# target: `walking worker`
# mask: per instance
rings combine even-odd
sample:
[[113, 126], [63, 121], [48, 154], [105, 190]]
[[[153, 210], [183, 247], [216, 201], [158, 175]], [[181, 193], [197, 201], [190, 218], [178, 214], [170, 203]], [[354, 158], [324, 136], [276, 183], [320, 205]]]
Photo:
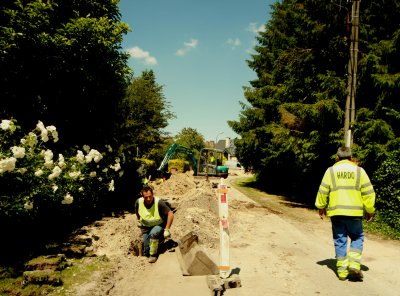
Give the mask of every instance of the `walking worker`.
[[[355, 162], [351, 161], [352, 157], [351, 149], [348, 147], [340, 147], [337, 153], [337, 162], [326, 170], [319, 188], [316, 199], [315, 205], [319, 210], [319, 215], [322, 220], [325, 214], [331, 219], [333, 238], [336, 256], [336, 260], [337, 274], [340, 280], [362, 281], [363, 277], [360, 264], [363, 250], [364, 234], [362, 220], [365, 212], [367, 223], [372, 220], [375, 209], [375, 192], [368, 176], [364, 169], [358, 166]], [[349, 251], [347, 253], [347, 245], [348, 237], [351, 239]]]
[[174, 216], [172, 211], [166, 203], [157, 197], [154, 196], [152, 187], [146, 185], [142, 188], [141, 193], [142, 197], [136, 200], [135, 207], [135, 211], [143, 236], [143, 248], [145, 256], [149, 257], [149, 262], [152, 263], [156, 262], [158, 257], [158, 248], [160, 241], [169, 237], [170, 237], [170, 228], [172, 224]]

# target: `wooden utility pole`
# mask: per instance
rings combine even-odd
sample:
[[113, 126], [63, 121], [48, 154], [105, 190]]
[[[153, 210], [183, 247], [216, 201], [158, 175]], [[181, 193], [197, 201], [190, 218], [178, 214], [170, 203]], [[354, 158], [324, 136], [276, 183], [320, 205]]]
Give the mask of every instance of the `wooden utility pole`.
[[344, 137], [344, 142], [346, 147], [351, 147], [353, 143], [352, 126], [354, 122], [355, 118], [355, 102], [357, 82], [357, 75], [358, 53], [359, 27], [359, 12], [360, 4], [361, 0], [352, 0], [351, 25], [351, 34], [350, 38], [351, 42], [350, 47], [350, 56], [348, 66], [348, 75], [347, 94], [345, 112]]

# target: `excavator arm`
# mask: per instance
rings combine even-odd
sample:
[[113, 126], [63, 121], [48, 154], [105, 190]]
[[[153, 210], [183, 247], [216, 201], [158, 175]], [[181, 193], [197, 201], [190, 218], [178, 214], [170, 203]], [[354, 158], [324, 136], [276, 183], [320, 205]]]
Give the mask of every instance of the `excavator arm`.
[[193, 152], [187, 147], [185, 146], [174, 143], [169, 148], [165, 156], [158, 169], [158, 171], [163, 172], [165, 172], [166, 169], [169, 161], [175, 154], [176, 153], [180, 152], [186, 154], [189, 158], [192, 164], [194, 175], [197, 175], [197, 162]]

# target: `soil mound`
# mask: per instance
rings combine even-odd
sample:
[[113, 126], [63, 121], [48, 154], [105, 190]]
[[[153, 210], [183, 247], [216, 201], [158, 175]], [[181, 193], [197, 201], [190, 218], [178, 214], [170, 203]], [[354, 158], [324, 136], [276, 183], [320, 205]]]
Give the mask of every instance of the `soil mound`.
[[194, 177], [192, 173], [180, 173], [172, 174], [170, 178], [164, 182], [158, 185], [154, 185], [154, 191], [156, 196], [168, 200], [174, 209], [174, 221], [171, 229], [175, 238], [180, 238], [188, 232], [193, 230], [199, 237], [199, 243], [204, 245], [205, 247], [214, 248], [219, 240], [218, 215], [218, 208], [216, 192], [211, 183], [204, 178], [200, 178]]
[[[218, 208], [216, 192], [211, 183], [205, 179], [197, 179], [190, 173], [177, 173], [172, 175], [169, 179], [160, 184], [152, 183], [155, 196], [162, 198], [170, 203], [174, 212], [174, 219], [171, 230], [173, 240], [177, 240], [192, 230], [199, 238], [199, 244], [207, 248], [217, 248], [219, 240], [218, 215]], [[137, 220], [134, 213], [128, 213], [120, 217], [107, 217], [93, 224], [89, 229], [92, 236], [100, 239], [94, 241], [93, 246], [94, 253], [99, 256], [105, 255], [108, 257], [131, 254], [138, 255], [134, 245], [141, 241], [141, 232], [137, 226]], [[120, 248], [114, 248], [117, 244]]]

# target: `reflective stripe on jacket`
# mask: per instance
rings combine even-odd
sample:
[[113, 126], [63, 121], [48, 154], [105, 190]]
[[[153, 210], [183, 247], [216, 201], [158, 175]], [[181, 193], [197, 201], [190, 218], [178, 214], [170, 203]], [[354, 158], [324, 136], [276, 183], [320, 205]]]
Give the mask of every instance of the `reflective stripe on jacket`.
[[144, 203], [144, 199], [142, 196], [138, 201], [139, 205], [138, 209], [138, 213], [140, 217], [140, 224], [146, 227], [151, 227], [162, 224], [164, 222], [163, 221], [159, 213], [158, 205], [159, 201], [158, 197], [154, 197], [154, 201], [152, 207], [148, 209], [145, 205]]
[[320, 209], [327, 208], [327, 216], [335, 216], [339, 215], [348, 216], [363, 216], [363, 208], [369, 213], [374, 213], [375, 193], [372, 185], [368, 176], [363, 168], [359, 167], [354, 163], [348, 160], [342, 160], [326, 170], [317, 194], [315, 205]]

